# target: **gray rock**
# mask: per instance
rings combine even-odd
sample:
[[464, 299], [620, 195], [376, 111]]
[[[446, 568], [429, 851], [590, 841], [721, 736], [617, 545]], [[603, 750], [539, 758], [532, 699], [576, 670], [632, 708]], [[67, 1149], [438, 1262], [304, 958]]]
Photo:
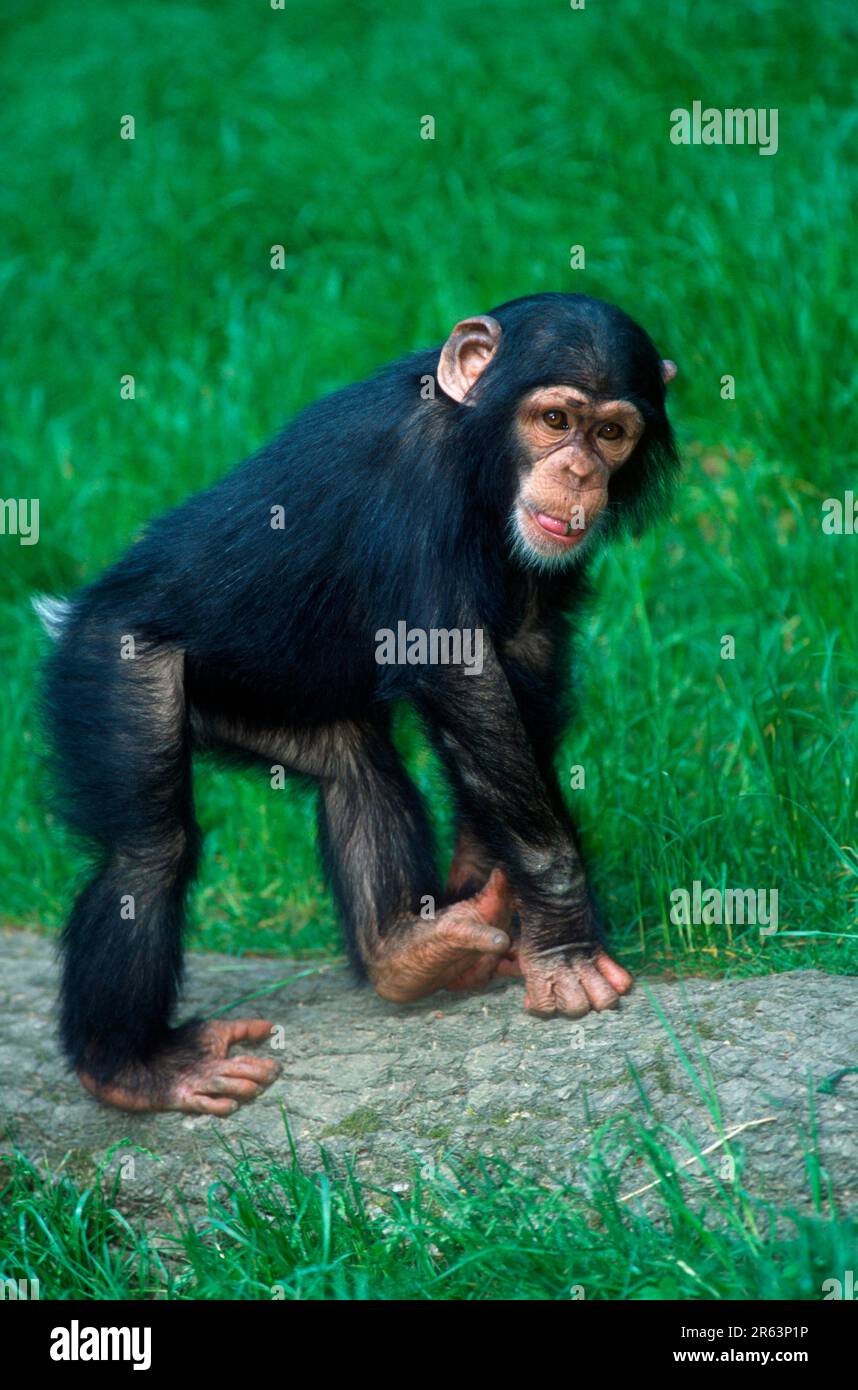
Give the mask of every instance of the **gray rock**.
[[[415, 1164], [439, 1165], [450, 1152], [480, 1151], [559, 1181], [582, 1179], [595, 1128], [624, 1113], [647, 1117], [638, 1082], [643, 1086], [653, 1118], [691, 1136], [702, 1149], [735, 1125], [775, 1117], [740, 1134], [746, 1184], [759, 1196], [806, 1212], [812, 1209], [804, 1160], [813, 1111], [820, 1156], [842, 1211], [855, 1206], [857, 1073], [847, 1073], [829, 1091], [818, 1091], [820, 1083], [858, 1060], [855, 983], [850, 979], [808, 970], [741, 980], [692, 979], [682, 984], [641, 981], [619, 1011], [582, 1020], [540, 1022], [523, 1014], [521, 983], [503, 980], [481, 996], [442, 994], [407, 1008], [384, 1003], [337, 964], [316, 968], [283, 960], [192, 955], [185, 1010], [208, 1013], [282, 980], [285, 988], [231, 1011], [235, 1017], [263, 1014], [282, 1027], [283, 1076], [264, 1096], [226, 1121], [177, 1115], [134, 1117], [102, 1107], [86, 1095], [62, 1064], [54, 1034], [55, 961], [51, 940], [11, 930], [0, 937], [4, 959], [0, 1004], [0, 1137], [84, 1182], [135, 1154], [117, 1200], [124, 1211], [160, 1222], [179, 1191], [193, 1212], [202, 1211], [206, 1190], [225, 1170], [223, 1139], [288, 1158], [285, 1118], [306, 1166], [319, 1167], [319, 1145], [374, 1183], [406, 1181]], [[651, 1174], [630, 1164], [626, 1170], [629, 1191], [646, 1183]], [[720, 1105], [721, 1131], [704, 1093], [711, 1084]], [[686, 1055], [686, 1064], [670, 1037], [671, 1029]]]

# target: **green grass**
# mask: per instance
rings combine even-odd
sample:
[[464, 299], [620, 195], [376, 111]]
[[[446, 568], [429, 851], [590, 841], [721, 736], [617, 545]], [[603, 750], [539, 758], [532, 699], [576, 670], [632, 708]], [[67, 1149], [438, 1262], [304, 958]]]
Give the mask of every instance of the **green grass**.
[[[572, 793], [621, 957], [638, 970], [753, 972], [801, 966], [854, 971], [858, 957], [856, 822], [858, 661], [858, 536], [822, 534], [821, 501], [855, 486], [856, 331], [851, 279], [856, 233], [854, 50], [858, 22], [849, 0], [748, 0], [741, 6], [675, 0], [521, 6], [514, 0], [439, 0], [430, 7], [314, 0], [312, 5], [90, 3], [80, 8], [12, 0], [5, 7], [0, 203], [6, 233], [0, 295], [7, 350], [0, 386], [0, 495], [40, 498], [41, 540], [28, 548], [0, 535], [0, 912], [5, 920], [55, 929], [66, 912], [79, 857], [46, 812], [33, 693], [42, 640], [28, 605], [33, 591], [66, 592], [97, 573], [151, 516], [222, 474], [306, 402], [409, 349], [439, 341], [456, 319], [515, 295], [553, 289], [590, 292], [623, 304], [681, 367], [670, 397], [687, 468], [673, 513], [654, 533], [603, 558], [579, 673], [583, 715], [566, 740], [560, 765], [585, 764], [587, 789]], [[197, 797], [208, 852], [194, 908], [196, 945], [316, 956], [341, 949], [313, 847], [313, 801], [297, 791], [272, 792], [265, 777], [201, 769]], [[680, 930], [668, 921], [669, 892], [693, 883], [779, 889], [781, 933], [762, 942], [753, 928]], [[781, 149], [674, 147], [668, 139], [670, 110], [692, 103], [779, 108]], [[407, 718], [400, 737], [446, 845], [450, 810], [436, 766]], [[452, 1262], [468, 1253], [478, 1225], [472, 1198], [451, 1198], [464, 1232]], [[395, 1255], [404, 1284], [417, 1289], [421, 1255]], [[510, 1207], [496, 1229], [520, 1241], [528, 1218]], [[329, 1250], [314, 1288], [336, 1286]], [[586, 247], [587, 270], [569, 269], [570, 245]], [[436, 140], [419, 140], [419, 118], [436, 116]], [[132, 372], [137, 400], [120, 400], [119, 377]], [[555, 1293], [570, 1272], [545, 1255]], [[123, 114], [135, 115], [136, 141], [118, 139]], [[270, 269], [269, 247], [286, 246], [286, 270]], [[372, 1223], [361, 1227], [366, 1260], [380, 1236]], [[308, 1197], [308, 1223], [322, 1223], [322, 1195]], [[736, 660], [720, 660], [722, 635], [736, 637]], [[736, 376], [735, 401], [719, 396], [724, 373]], [[63, 1232], [75, 1208], [56, 1197]]]
[[[222, 1133], [222, 1177], [208, 1188], [205, 1217], [187, 1211], [177, 1193], [169, 1224], [162, 1218], [153, 1226], [128, 1219], [123, 1184], [136, 1181], [128, 1162], [139, 1148], [132, 1140], [113, 1143], [99, 1169], [85, 1152], [70, 1152], [58, 1173], [48, 1173], [13, 1148], [0, 1163], [0, 1280], [38, 1281], [39, 1298], [253, 1300], [423, 1299], [436, 1300], [821, 1299], [826, 1279], [843, 1278], [858, 1260], [858, 1223], [840, 1207], [818, 1138], [815, 1095], [809, 1089], [802, 1120], [781, 1116], [777, 1122], [800, 1125], [805, 1182], [788, 1178], [795, 1205], [780, 1210], [756, 1194], [746, 1174], [746, 1132], [770, 1117], [732, 1128], [724, 1115], [698, 1034], [687, 1049], [664, 1013], [659, 1010], [662, 1025], [691, 1089], [708, 1114], [708, 1141], [702, 1149], [689, 1126], [659, 1122], [643, 1078], [629, 1060], [637, 1102], [591, 1129], [588, 1156], [577, 1162], [574, 1181], [539, 1167], [538, 1153], [530, 1152], [528, 1170], [446, 1145], [440, 1133], [432, 1157], [414, 1155], [410, 1178], [382, 1187], [358, 1179], [352, 1166], [323, 1148], [313, 1172], [304, 1169], [284, 1111], [283, 1145], [276, 1151], [249, 1153]], [[381, 1118], [364, 1106], [328, 1133], [357, 1139], [375, 1131]], [[117, 1153], [122, 1164], [108, 1174]]]
[[[301, 405], [409, 348], [439, 340], [457, 317], [513, 295], [550, 289], [585, 290], [623, 303], [681, 365], [672, 405], [687, 465], [674, 516], [649, 537], [604, 557], [580, 672], [584, 715], [567, 740], [561, 764], [584, 763], [588, 786], [573, 796], [619, 948], [633, 966], [761, 970], [813, 963], [838, 971], [856, 965], [856, 630], [846, 598], [858, 588], [858, 537], [822, 535], [820, 501], [854, 483], [855, 334], [847, 271], [856, 235], [850, 4], [747, 3], [742, 9], [682, 1], [540, 8], [447, 1], [427, 9], [318, 0], [311, 8], [94, 3], [79, 12], [44, 4], [7, 6], [5, 170], [0, 189], [7, 239], [1, 312], [15, 362], [3, 375], [2, 495], [40, 497], [42, 538], [34, 547], [0, 536], [3, 724], [0, 740], [2, 911], [9, 920], [55, 927], [69, 905], [71, 849], [45, 813], [33, 690], [42, 639], [27, 605], [32, 591], [66, 592], [99, 571], [152, 515], [223, 473]], [[202, 770], [198, 798], [208, 851], [195, 907], [199, 945], [313, 954], [340, 948], [314, 852], [312, 798], [251, 775]], [[668, 921], [669, 892], [692, 883], [778, 889], [784, 932], [761, 945], [754, 929], [680, 931]], [[719, 107], [739, 103], [780, 108], [780, 149], [676, 147], [668, 141], [669, 111], [698, 97]], [[413, 727], [402, 739], [444, 841], [449, 829], [446, 791]], [[587, 271], [568, 269], [570, 244], [586, 246]], [[436, 115], [436, 141], [418, 139], [419, 116]], [[269, 246], [286, 245], [286, 270], [270, 270]], [[119, 377], [132, 371], [138, 398], [120, 400]], [[119, 140], [121, 115], [136, 116], [136, 141]], [[721, 374], [736, 375], [736, 400], [720, 400]], [[736, 660], [720, 660], [722, 634], [736, 637]]]
[[[86, 1183], [68, 1172], [47, 1176], [22, 1155], [10, 1155], [0, 1173], [0, 1279], [37, 1280], [41, 1299], [449, 1299], [821, 1299], [824, 1281], [854, 1267], [858, 1252], [858, 1223], [838, 1212], [811, 1129], [805, 1159], [809, 1200], [802, 1210], [779, 1211], [756, 1199], [744, 1181], [742, 1138], [729, 1140], [713, 1154], [703, 1153], [689, 1136], [657, 1123], [644, 1105], [640, 1115], [620, 1115], [594, 1131], [590, 1158], [577, 1182], [557, 1182], [556, 1174], [524, 1173], [500, 1161], [449, 1152], [433, 1163], [414, 1166], [410, 1179], [381, 1189], [361, 1182], [323, 1150], [320, 1172], [304, 1171], [284, 1122], [283, 1155], [252, 1156], [224, 1144], [224, 1177], [209, 1188], [206, 1219], [191, 1219], [178, 1207], [169, 1228], [150, 1229], [124, 1216], [120, 1180], [98, 1176]], [[714, 1099], [710, 1109], [717, 1133], [726, 1134]], [[725, 1179], [725, 1157], [732, 1159], [734, 1178]]]

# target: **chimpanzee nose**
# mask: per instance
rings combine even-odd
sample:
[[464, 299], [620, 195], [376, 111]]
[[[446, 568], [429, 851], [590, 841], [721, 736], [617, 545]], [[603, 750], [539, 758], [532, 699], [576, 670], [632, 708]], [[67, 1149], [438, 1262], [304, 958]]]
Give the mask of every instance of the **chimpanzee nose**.
[[579, 479], [589, 478], [594, 472], [596, 468], [595, 462], [585, 452], [575, 452], [569, 457], [564, 470]]

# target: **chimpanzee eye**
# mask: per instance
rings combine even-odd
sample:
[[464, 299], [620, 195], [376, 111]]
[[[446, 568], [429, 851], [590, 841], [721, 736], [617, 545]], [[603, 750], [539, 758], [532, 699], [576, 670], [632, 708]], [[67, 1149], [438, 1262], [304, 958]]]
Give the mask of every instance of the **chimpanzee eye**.
[[610, 422], [602, 425], [598, 432], [599, 437], [610, 440], [617, 440], [623, 437], [625, 432], [622, 426], [616, 423]]
[[567, 414], [564, 411], [556, 409], [552, 409], [543, 413], [543, 420], [548, 427], [555, 430], [567, 430], [569, 427]]

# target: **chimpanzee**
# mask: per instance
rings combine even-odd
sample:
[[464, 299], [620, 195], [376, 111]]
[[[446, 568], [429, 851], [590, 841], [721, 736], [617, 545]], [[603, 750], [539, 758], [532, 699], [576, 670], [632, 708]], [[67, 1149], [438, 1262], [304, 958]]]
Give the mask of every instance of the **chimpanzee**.
[[[457, 324], [442, 347], [405, 357], [370, 380], [326, 396], [225, 479], [155, 521], [110, 570], [68, 601], [41, 600], [39, 611], [56, 641], [46, 669], [45, 696], [56, 763], [59, 810], [97, 847], [96, 871], [77, 899], [64, 932], [60, 1034], [69, 1060], [91, 1093], [119, 1108], [229, 1114], [272, 1082], [279, 1068], [273, 1059], [229, 1055], [234, 1042], [262, 1040], [270, 1031], [266, 1020], [170, 1023], [181, 979], [184, 903], [200, 854], [192, 791], [192, 755], [208, 752], [285, 768], [318, 784], [320, 845], [354, 964], [384, 999], [407, 1003], [441, 988], [477, 988], [495, 974], [523, 974], [526, 1010], [541, 1017], [614, 1007], [632, 979], [605, 951], [575, 832], [552, 765], [564, 721], [574, 617], [588, 593], [587, 565], [602, 541], [664, 510], [678, 462], [664, 397], [676, 366], [660, 358], [647, 334], [618, 308], [579, 294], [546, 293], [515, 300]], [[446, 887], [441, 887], [427, 814], [391, 740], [391, 707], [402, 700], [416, 708], [449, 776], [457, 818], [457, 846]], [[481, 660], [456, 660], [455, 635], [469, 633]], [[405, 631], [408, 655], [392, 660], [385, 634]], [[442, 656], [427, 660], [426, 634], [440, 635]]]

